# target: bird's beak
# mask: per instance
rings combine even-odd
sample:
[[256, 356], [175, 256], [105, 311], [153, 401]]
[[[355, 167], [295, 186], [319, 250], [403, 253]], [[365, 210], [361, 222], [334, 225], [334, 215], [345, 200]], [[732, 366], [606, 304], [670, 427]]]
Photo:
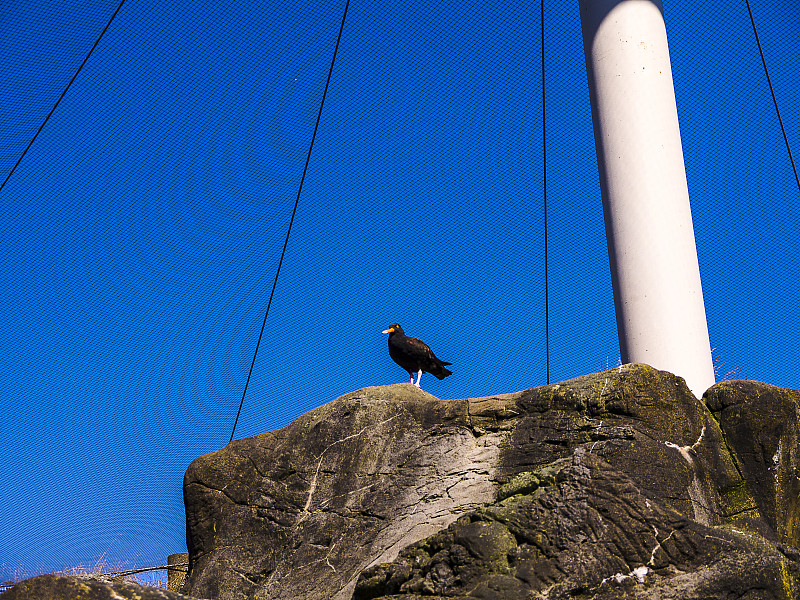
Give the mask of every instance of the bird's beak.
[[393, 327], [392, 329], [390, 326], [390, 328], [383, 331], [381, 332], [384, 334], [389, 334], [394, 332], [395, 331]]

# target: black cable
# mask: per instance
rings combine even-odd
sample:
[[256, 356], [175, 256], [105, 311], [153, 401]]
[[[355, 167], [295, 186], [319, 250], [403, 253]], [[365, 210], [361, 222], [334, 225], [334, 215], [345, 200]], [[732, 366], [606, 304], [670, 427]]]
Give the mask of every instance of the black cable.
[[546, 141], [546, 114], [545, 110], [546, 106], [545, 83], [545, 41], [544, 18], [544, 0], [541, 0], [541, 48], [542, 92], [542, 114], [543, 180], [544, 218], [544, 260], [545, 282], [545, 321], [546, 355], [546, 384], [550, 385], [550, 346], [549, 323], [549, 276], [548, 253], [548, 217], [547, 194], [547, 164]]
[[66, 87], [41, 125], [3, 182], [0, 186], [1, 191], [13, 173], [19, 165], [30, 148], [41, 132], [48, 121], [88, 60], [120, 10], [126, 0], [121, 0], [117, 8], [102, 31], [94, 44]]
[[772, 95], [773, 101], [783, 135], [787, 150], [793, 169], [798, 188], [800, 191], [800, 177], [798, 177], [798, 171], [793, 157], [785, 128], [781, 116], [773, 86], [768, 70], [763, 51], [760, 41], [749, 0], [746, 0], [746, 3], [754, 33], [757, 43], [763, 66], [769, 87]]
[[349, 4], [349, 0], [347, 0], [345, 6], [329, 72], [326, 83], [308, 153], [291, 217], [282, 251], [264, 318], [248, 376], [229, 442], [231, 442], [236, 428], [256, 359], [270, 307], [272, 302], [290, 234], [310, 159], [322, 112], [332, 74], [341, 38]]
[[[90, 574], [95, 576], [99, 579], [117, 577], [126, 577], [147, 572], [166, 570], [167, 571], [177, 571], [186, 574], [189, 562], [184, 562], [169, 565], [137, 568], [123, 571], [109, 572], [103, 572], [95, 574]], [[7, 581], [0, 584], [0, 588], [8, 589], [14, 586], [18, 582]]]

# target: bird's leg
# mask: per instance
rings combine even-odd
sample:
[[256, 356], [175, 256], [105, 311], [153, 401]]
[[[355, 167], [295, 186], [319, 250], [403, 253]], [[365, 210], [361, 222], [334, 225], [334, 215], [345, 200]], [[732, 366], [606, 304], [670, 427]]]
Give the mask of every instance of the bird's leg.
[[409, 371], [410, 377], [410, 383], [413, 384], [414, 384], [414, 374], [410, 372]]
[[[422, 372], [421, 368], [418, 372], [418, 375], [417, 380], [415, 384], [416, 387], [420, 388], [420, 383]], [[413, 381], [413, 377], [412, 375], [412, 379]]]

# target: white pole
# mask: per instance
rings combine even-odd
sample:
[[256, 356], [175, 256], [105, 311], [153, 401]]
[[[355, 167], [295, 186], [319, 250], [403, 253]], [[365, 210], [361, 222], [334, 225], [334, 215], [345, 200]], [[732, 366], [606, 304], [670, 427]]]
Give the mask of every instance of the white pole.
[[661, 0], [579, 0], [605, 221], [622, 361], [643, 363], [682, 376], [697, 397], [715, 382], [693, 229], [663, 11]]

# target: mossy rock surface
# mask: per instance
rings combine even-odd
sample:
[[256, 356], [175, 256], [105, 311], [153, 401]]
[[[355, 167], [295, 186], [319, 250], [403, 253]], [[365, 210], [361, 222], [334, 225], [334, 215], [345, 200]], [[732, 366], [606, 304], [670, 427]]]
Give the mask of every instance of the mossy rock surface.
[[800, 547], [800, 418], [800, 392], [781, 388], [754, 381], [730, 381], [715, 385], [703, 396], [725, 434], [725, 440], [735, 458], [743, 481], [760, 483], [746, 486], [752, 497], [741, 499], [741, 490], [733, 490], [727, 495], [733, 510], [752, 515], [755, 508], [768, 526], [761, 531], [766, 535], [772, 534], [781, 542]]
[[679, 377], [643, 365], [627, 365], [552, 385], [482, 398], [443, 401], [408, 384], [364, 388], [311, 411], [283, 429], [235, 442], [192, 463], [184, 479], [190, 571], [183, 591], [195, 597], [219, 600], [348, 600], [352, 598], [584, 598], [800, 598], [798, 579], [797, 440], [797, 392], [749, 382], [719, 383], [698, 400]]
[[[512, 600], [531, 597], [552, 600], [580, 598], [723, 598], [727, 597], [792, 598], [798, 588], [799, 562], [762, 538], [728, 527], [707, 527], [681, 515], [645, 495], [635, 482], [600, 458], [578, 447], [570, 460], [561, 460], [542, 469], [559, 473], [555, 481], [530, 493], [522, 493], [491, 504], [457, 520], [445, 530], [402, 551], [394, 563], [376, 566], [362, 573], [352, 600], [395, 600], [424, 597]], [[464, 543], [464, 532], [485, 531], [481, 544]]]

